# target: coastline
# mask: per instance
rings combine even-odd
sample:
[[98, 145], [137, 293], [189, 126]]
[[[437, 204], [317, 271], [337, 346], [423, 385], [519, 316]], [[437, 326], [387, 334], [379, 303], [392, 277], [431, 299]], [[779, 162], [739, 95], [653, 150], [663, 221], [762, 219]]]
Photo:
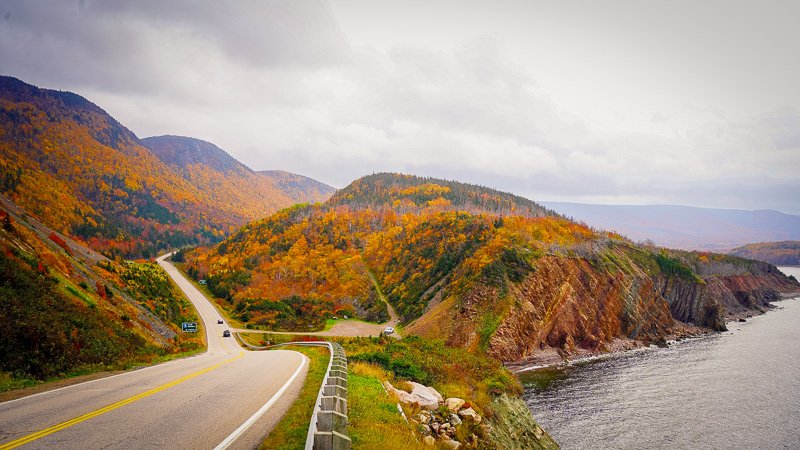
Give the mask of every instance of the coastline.
[[[654, 350], [672, 345], [675, 343], [690, 339], [695, 339], [726, 332], [713, 330], [675, 320], [675, 328], [671, 334], [666, 336], [665, 340], [657, 343], [626, 338], [616, 338], [606, 344], [602, 350], [577, 349], [571, 353], [566, 353], [562, 350], [550, 347], [538, 351], [523, 360], [505, 364], [506, 368], [516, 375], [526, 372], [542, 369], [549, 369], [563, 367], [611, 358], [627, 353]], [[781, 307], [770, 302], [766, 307], [757, 306], [751, 310], [726, 314], [726, 327], [729, 331], [732, 326]], [[794, 299], [800, 300], [800, 292], [780, 294], [781, 298], [777, 302]]]

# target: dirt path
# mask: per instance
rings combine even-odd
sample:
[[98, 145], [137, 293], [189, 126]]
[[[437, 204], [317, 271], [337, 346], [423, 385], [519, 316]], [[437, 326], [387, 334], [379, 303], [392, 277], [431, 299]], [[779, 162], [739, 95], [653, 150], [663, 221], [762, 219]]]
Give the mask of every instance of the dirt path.
[[386, 304], [388, 312], [390, 316], [390, 320], [384, 325], [395, 327], [399, 322], [399, 317], [394, 308], [388, 301], [383, 293], [381, 288], [373, 274], [370, 270], [367, 270], [368, 275], [376, 290], [380, 299]]

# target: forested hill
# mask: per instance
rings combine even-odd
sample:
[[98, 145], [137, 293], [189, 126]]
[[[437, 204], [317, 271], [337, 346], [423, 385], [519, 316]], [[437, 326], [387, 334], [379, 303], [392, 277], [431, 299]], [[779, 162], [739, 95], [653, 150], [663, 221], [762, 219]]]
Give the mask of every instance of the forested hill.
[[759, 260], [778, 265], [800, 265], [800, 241], [782, 241], [780, 242], [769, 242], [748, 244], [734, 249], [729, 252], [730, 254], [746, 258]]
[[[249, 184], [219, 176], [229, 164], [239, 164], [218, 148], [202, 147], [191, 157], [207, 163], [205, 168], [194, 164], [184, 171], [171, 162], [165, 163], [139, 140], [137, 136], [96, 105], [77, 94], [38, 88], [11, 77], [0, 76], [0, 193], [53, 229], [73, 237], [110, 256], [152, 256], [167, 248], [214, 242], [222, 239], [233, 228], [292, 204], [296, 201], [276, 188], [272, 182], [242, 166], [242, 177], [256, 180]], [[222, 167], [210, 168], [218, 162]]]
[[[251, 221], [265, 217], [279, 209], [295, 203], [302, 203], [324, 201], [336, 190], [332, 187], [308, 178], [286, 172], [280, 177], [255, 172], [212, 143], [189, 137], [167, 135], [141, 139], [143, 143], [160, 159], [200, 191], [211, 193], [226, 201], [218, 206], [242, 223]], [[306, 189], [287, 183], [293, 176], [318, 189]]]
[[505, 216], [543, 217], [556, 214], [533, 201], [519, 196], [476, 185], [427, 177], [392, 173], [379, 173], [360, 178], [336, 193], [327, 204], [331, 206], [347, 205], [356, 209], [370, 208], [375, 209], [389, 208], [398, 213], [417, 212], [425, 210], [451, 210], [464, 211], [474, 214], [482, 213]]

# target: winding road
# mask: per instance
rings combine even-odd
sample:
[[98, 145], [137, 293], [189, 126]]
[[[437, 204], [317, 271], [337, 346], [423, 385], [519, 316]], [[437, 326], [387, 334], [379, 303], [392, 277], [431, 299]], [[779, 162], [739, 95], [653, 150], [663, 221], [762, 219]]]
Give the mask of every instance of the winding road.
[[71, 449], [118, 448], [190, 448], [201, 449], [224, 448], [256, 448], [298, 396], [308, 369], [307, 357], [292, 351], [248, 352], [239, 347], [233, 337], [222, 338], [223, 331], [229, 328], [215, 308], [173, 265], [162, 257], [157, 260], [195, 306], [205, 325], [208, 350], [203, 354], [0, 403], [0, 450], [19, 447]]

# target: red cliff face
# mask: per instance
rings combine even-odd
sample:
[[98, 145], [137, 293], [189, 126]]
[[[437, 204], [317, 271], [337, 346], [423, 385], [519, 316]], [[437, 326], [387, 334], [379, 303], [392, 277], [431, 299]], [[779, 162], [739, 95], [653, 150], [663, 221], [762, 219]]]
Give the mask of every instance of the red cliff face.
[[693, 282], [678, 278], [656, 277], [656, 286], [661, 294], [669, 304], [672, 315], [679, 320], [720, 331], [726, 329], [724, 321], [750, 314], [754, 311], [760, 312], [773, 301], [800, 294], [800, 284], [782, 274], [775, 266], [761, 262], [740, 259], [738, 264], [711, 261], [704, 263], [697, 263], [694, 268], [702, 279], [701, 283]]
[[579, 347], [592, 350], [602, 350], [605, 344], [616, 338], [642, 339], [646, 340], [663, 338], [672, 328], [673, 322], [668, 305], [653, 288], [652, 280], [641, 271], [630, 275], [619, 272], [613, 274], [597, 270], [584, 259], [546, 257], [538, 262], [536, 271], [514, 289], [515, 302], [491, 339], [489, 352], [503, 361], [516, 361], [524, 359], [543, 347], [553, 347], [568, 353]]
[[477, 284], [470, 292], [458, 298], [452, 296], [406, 329], [409, 333], [432, 337], [446, 337], [448, 344], [486, 352], [506, 363], [515, 363], [531, 358], [543, 349], [556, 349], [562, 356], [585, 350], [602, 352], [608, 350], [608, 344], [617, 339], [645, 342], [657, 342], [679, 329], [679, 321], [715, 330], [725, 330], [725, 319], [748, 314], [789, 293], [800, 293], [800, 285], [779, 273], [774, 267], [751, 266], [746, 269], [726, 269], [706, 267], [702, 276], [669, 276], [637, 264], [618, 252], [615, 256], [624, 270], [601, 267], [587, 259], [545, 256], [536, 261], [536, 269], [521, 281], [502, 288]]

